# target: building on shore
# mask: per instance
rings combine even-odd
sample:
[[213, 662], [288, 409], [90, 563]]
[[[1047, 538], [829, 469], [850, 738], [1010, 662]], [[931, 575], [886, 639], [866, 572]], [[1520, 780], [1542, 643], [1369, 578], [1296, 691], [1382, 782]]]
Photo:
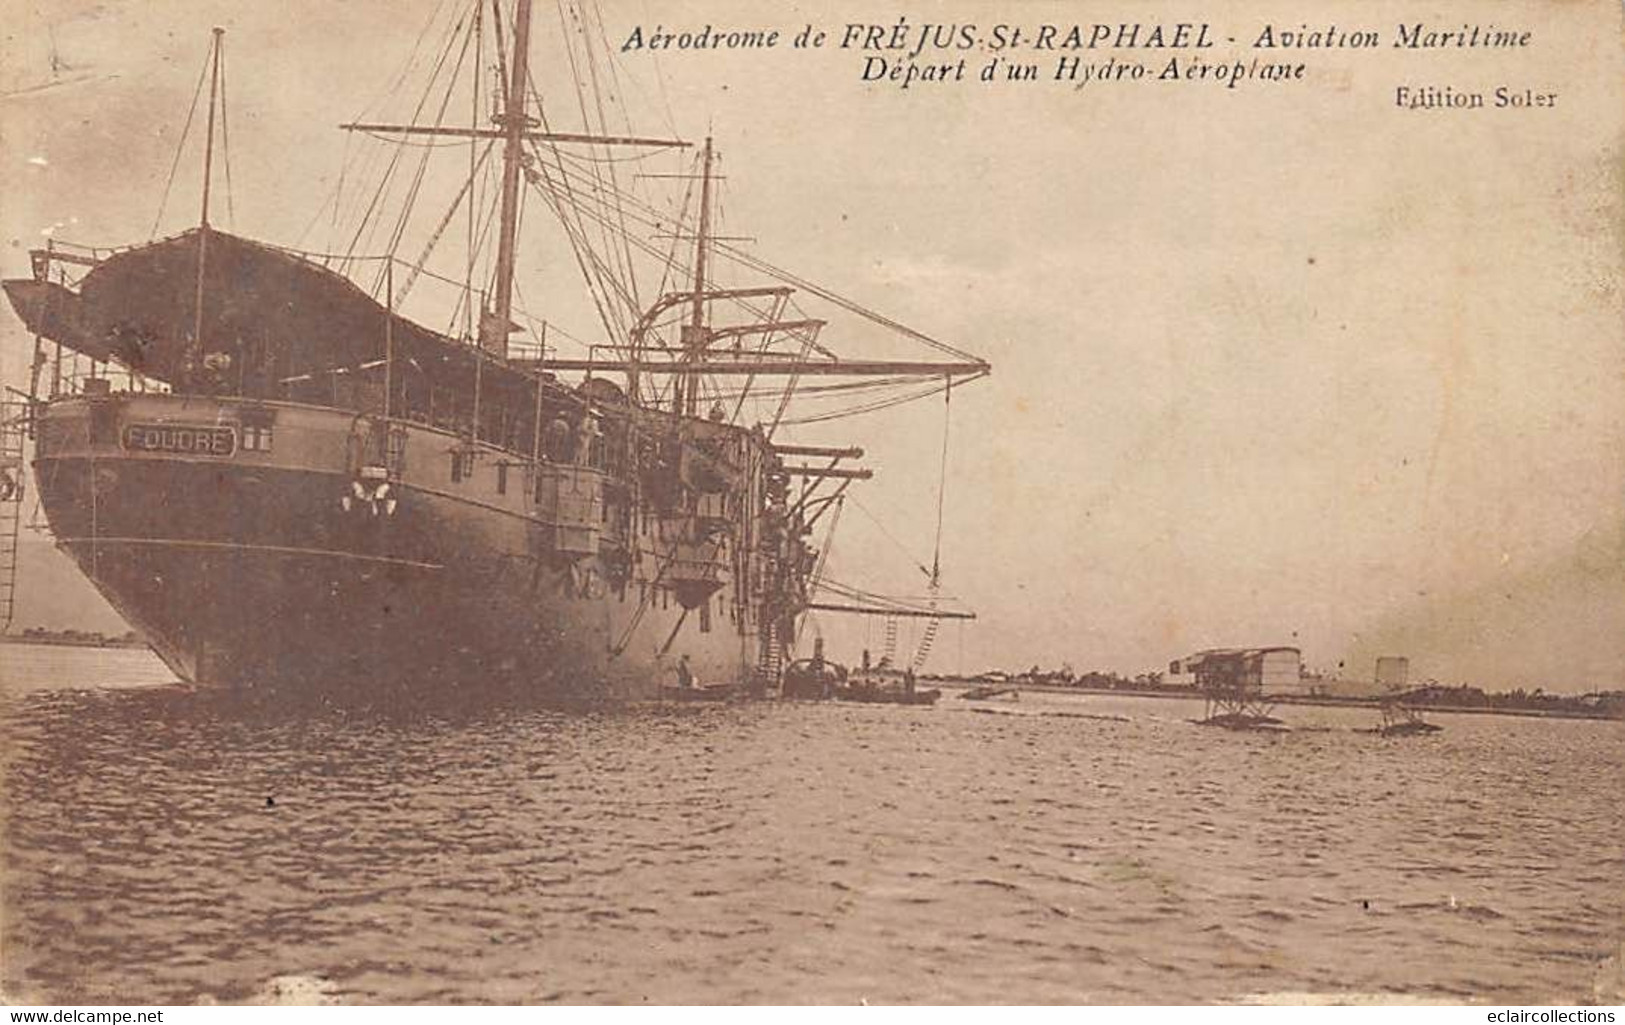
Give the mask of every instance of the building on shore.
[[1379, 689], [1392, 691], [1403, 690], [1408, 686], [1409, 672], [1409, 659], [1404, 656], [1378, 656], [1375, 665], [1375, 683]]

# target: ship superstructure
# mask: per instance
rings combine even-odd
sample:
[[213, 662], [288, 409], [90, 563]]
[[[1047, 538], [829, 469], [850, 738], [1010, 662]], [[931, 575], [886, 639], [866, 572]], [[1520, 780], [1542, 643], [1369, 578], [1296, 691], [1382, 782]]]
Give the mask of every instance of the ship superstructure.
[[[192, 230], [118, 251], [51, 245], [33, 254], [32, 276], [3, 282], [12, 305], [35, 337], [27, 426], [34, 439], [33, 474], [53, 535], [95, 585], [185, 680], [241, 686], [507, 677], [540, 687], [645, 695], [677, 673], [705, 680], [771, 685], [810, 604], [820, 559], [809, 538], [850, 482], [867, 477], [857, 448], [786, 444], [778, 434], [797, 391], [873, 399], [875, 385], [943, 390], [988, 372], [988, 364], [924, 338], [946, 357], [929, 361], [843, 360], [818, 341], [823, 319], [795, 314], [793, 296], [807, 288], [864, 316], [868, 312], [730, 247], [712, 228], [713, 144], [546, 127], [529, 71], [530, 1], [518, 0], [500, 21], [480, 3], [457, 28], [478, 53], [490, 45], [501, 88], [490, 90], [488, 117], [461, 127], [436, 120], [344, 126], [403, 146], [429, 139], [466, 150], [469, 179], [415, 260], [399, 231], [379, 257], [306, 253], [224, 232], [209, 221], [216, 103], [211, 87], [201, 218]], [[559, 217], [602, 314], [606, 342], [566, 359], [517, 303], [520, 224], [527, 190]], [[692, 213], [664, 225], [594, 166], [589, 190], [570, 150], [694, 149]], [[471, 252], [491, 234], [495, 253], [469, 267], [446, 332], [413, 321], [399, 308], [461, 207]], [[613, 257], [653, 250], [651, 228], [668, 227], [660, 289], [646, 300]], [[712, 274], [721, 254], [764, 274], [761, 284], [722, 286]], [[606, 229], [612, 203], [619, 250], [594, 250], [584, 225]], [[766, 396], [773, 415], [747, 423], [745, 399]], [[219, 84], [223, 41], [216, 30], [209, 75]], [[488, 220], [475, 215], [483, 180], [492, 196]]]

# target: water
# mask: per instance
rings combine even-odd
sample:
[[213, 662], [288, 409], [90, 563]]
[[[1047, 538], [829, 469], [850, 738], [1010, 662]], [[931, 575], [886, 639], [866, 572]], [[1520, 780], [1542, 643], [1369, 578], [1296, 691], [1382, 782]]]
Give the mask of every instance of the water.
[[1612, 723], [1438, 715], [1444, 734], [1394, 741], [1354, 732], [1375, 717], [1353, 709], [1287, 708], [1291, 735], [1237, 734], [1192, 726], [1193, 702], [1026, 693], [1018, 703], [980, 706], [948, 696], [934, 709], [771, 703], [575, 712], [445, 707], [395, 717], [371, 711], [264, 707], [151, 683], [164, 675], [143, 654], [7, 648], [5, 658], [4, 991], [36, 1001], [639, 1002], [1195, 1002], [1332, 993], [1356, 999], [1530, 1002], [1591, 1000], [1617, 981], [1625, 901], [1625, 727]]

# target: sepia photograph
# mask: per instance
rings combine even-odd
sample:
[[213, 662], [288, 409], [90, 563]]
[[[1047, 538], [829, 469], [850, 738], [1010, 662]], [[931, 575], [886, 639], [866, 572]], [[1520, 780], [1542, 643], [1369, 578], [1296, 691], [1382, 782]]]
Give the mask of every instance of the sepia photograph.
[[1610, 1023], [1625, 998], [1625, 8], [1619, 0], [828, 0], [770, 5], [739, 0], [0, 0], [0, 1002], [46, 1013], [12, 1021], [204, 1022], [246, 1006], [553, 1005], [1173, 1005], [1184, 1020], [1239, 1006], [1453, 1007], [1460, 1021]]

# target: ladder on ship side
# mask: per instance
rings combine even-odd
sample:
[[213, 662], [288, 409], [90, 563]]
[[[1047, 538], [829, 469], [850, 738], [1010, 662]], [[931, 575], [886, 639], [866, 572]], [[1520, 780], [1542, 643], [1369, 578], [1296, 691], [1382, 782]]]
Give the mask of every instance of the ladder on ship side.
[[0, 401], [0, 634], [9, 631], [15, 617], [19, 545], [26, 475], [24, 460], [24, 443], [27, 409], [24, 403], [16, 401]]
[[931, 652], [941, 621], [937, 618], [929, 618], [925, 626], [919, 644], [912, 661], [911, 666], [915, 672], [919, 672], [924, 666]]
[[784, 646], [779, 636], [779, 632], [774, 624], [770, 623], [766, 626], [767, 636], [758, 664], [758, 679], [769, 688], [779, 685], [784, 664]]

